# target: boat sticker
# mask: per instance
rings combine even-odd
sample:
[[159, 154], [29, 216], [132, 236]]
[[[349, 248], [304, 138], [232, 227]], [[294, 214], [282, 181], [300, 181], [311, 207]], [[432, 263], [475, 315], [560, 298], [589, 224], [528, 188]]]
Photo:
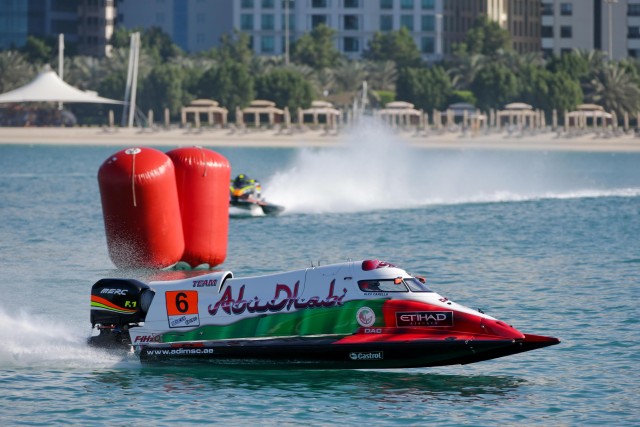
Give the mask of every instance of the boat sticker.
[[200, 324], [198, 308], [198, 292], [182, 290], [183, 291], [167, 291], [165, 294], [168, 320], [170, 328], [192, 327], [201, 325]]
[[162, 335], [156, 334], [152, 334], [150, 335], [137, 335], [135, 338], [133, 343], [134, 345], [139, 344], [154, 343], [158, 343], [162, 342]]
[[328, 293], [326, 297], [314, 296], [307, 298], [300, 296], [300, 283], [298, 280], [291, 288], [288, 284], [275, 284], [274, 295], [272, 299], [264, 300], [257, 296], [245, 295], [246, 285], [242, 285], [238, 290], [237, 297], [234, 297], [234, 292], [231, 285], [226, 288], [221, 297], [215, 304], [210, 304], [207, 310], [211, 316], [215, 316], [219, 310], [229, 315], [239, 315], [246, 312], [251, 313], [279, 312], [305, 309], [334, 307], [343, 305], [343, 300], [347, 293], [347, 289], [343, 287], [341, 295], [335, 294], [335, 279], [330, 282]]
[[439, 327], [448, 327], [453, 326], [453, 311], [421, 311], [419, 312], [396, 312], [396, 323], [398, 327], [420, 326]]
[[351, 360], [355, 360], [359, 361], [364, 360], [382, 360], [384, 359], [384, 355], [382, 351], [379, 351], [375, 352], [353, 352], [349, 353], [349, 357]]
[[363, 327], [370, 327], [375, 323], [376, 317], [374, 311], [370, 308], [365, 306], [360, 308], [357, 312], [356, 317], [358, 324]]

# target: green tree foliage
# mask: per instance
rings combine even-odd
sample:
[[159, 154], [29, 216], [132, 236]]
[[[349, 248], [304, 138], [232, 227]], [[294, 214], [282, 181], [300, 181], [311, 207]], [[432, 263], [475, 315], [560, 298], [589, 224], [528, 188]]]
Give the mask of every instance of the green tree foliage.
[[461, 103], [466, 103], [476, 106], [477, 100], [473, 92], [466, 90], [453, 90], [448, 101], [448, 104]]
[[214, 54], [214, 57], [218, 59], [219, 62], [236, 62], [248, 67], [251, 63], [254, 57], [254, 53], [250, 45], [250, 39], [248, 34], [234, 30], [233, 35], [224, 34], [221, 38], [220, 42], [220, 46]]
[[574, 79], [564, 71], [554, 73], [549, 73], [547, 83], [548, 91], [548, 97], [546, 103], [541, 106], [549, 114], [554, 108], [558, 113], [562, 114], [566, 111], [570, 111], [583, 102], [583, 93], [579, 82]]
[[476, 96], [478, 101], [477, 105], [481, 110], [498, 109], [511, 102], [518, 101], [519, 91], [518, 79], [515, 73], [503, 64], [497, 62], [493, 62], [488, 64], [479, 71], [470, 88]]
[[32, 36], [28, 36], [25, 46], [20, 50], [24, 54], [27, 61], [34, 64], [40, 64], [49, 63], [53, 59], [52, 54], [52, 49], [42, 40]]
[[466, 50], [469, 54], [480, 54], [488, 56], [494, 56], [497, 52], [511, 49], [511, 38], [509, 32], [501, 27], [497, 22], [488, 19], [487, 15], [481, 15], [476, 20], [467, 33], [465, 40]]
[[604, 107], [606, 111], [614, 111], [620, 116], [626, 112], [632, 114], [640, 112], [640, 89], [634, 81], [633, 76], [617, 63], [608, 63], [596, 72], [591, 79], [586, 85], [585, 98], [588, 102], [595, 103]]
[[147, 29], [136, 28], [136, 29], [117, 28], [111, 38], [111, 42], [114, 49], [128, 49], [130, 45], [130, 38], [132, 33], [140, 32], [140, 38], [141, 50], [145, 52], [155, 60], [164, 61], [182, 56], [183, 52], [172, 40], [170, 36], [164, 32], [160, 27], [151, 27]]
[[177, 66], [173, 64], [160, 64], [153, 69], [142, 83], [138, 104], [141, 110], [146, 113], [149, 109], [154, 110], [156, 117], [163, 112], [166, 107], [170, 110], [171, 115], [176, 115], [180, 112], [180, 108], [186, 103], [184, 98], [185, 94], [182, 89], [182, 80], [183, 74]]
[[258, 76], [255, 83], [256, 91], [256, 97], [259, 99], [266, 99], [275, 102], [277, 106], [281, 108], [288, 107], [290, 111], [294, 112], [299, 108], [308, 108], [315, 96], [312, 86], [308, 80], [300, 72], [290, 69], [281, 68], [274, 69], [265, 74]]
[[26, 61], [24, 55], [16, 51], [2, 51], [0, 54], [0, 94], [16, 88], [29, 82], [35, 75], [34, 67], [30, 63]]
[[371, 88], [374, 89], [386, 91], [393, 91], [395, 88], [395, 84], [398, 74], [396, 64], [392, 61], [367, 61], [365, 67], [368, 74], [367, 80]]
[[334, 66], [342, 55], [336, 48], [334, 44], [335, 30], [321, 23], [313, 29], [310, 33], [306, 33], [299, 38], [292, 46], [291, 57], [294, 62], [310, 66], [316, 70]]
[[421, 65], [421, 55], [411, 35], [405, 26], [398, 31], [384, 32], [376, 32], [369, 43], [368, 47], [363, 53], [363, 58], [373, 61], [393, 61], [398, 68], [407, 67], [416, 67]]
[[220, 64], [220, 66], [212, 68], [203, 74], [195, 90], [195, 96], [199, 98], [214, 99], [220, 103], [220, 105], [229, 109], [231, 115], [235, 114], [235, 107], [245, 107], [255, 98], [254, 79], [249, 72], [247, 66], [237, 62], [231, 62], [225, 61]]
[[181, 49], [173, 42], [169, 35], [163, 32], [161, 28], [157, 27], [152, 27], [141, 32], [141, 48], [147, 52], [153, 57], [165, 61], [180, 56], [182, 53]]
[[334, 66], [334, 77], [336, 89], [343, 92], [355, 92], [361, 89], [365, 80], [367, 80], [367, 71], [365, 65], [362, 61], [356, 61], [343, 59], [337, 66]]
[[404, 68], [400, 69], [396, 86], [397, 99], [413, 103], [417, 108], [427, 111], [434, 109], [444, 110], [448, 104], [452, 90], [451, 81], [445, 70], [439, 66], [435, 66], [430, 68]]
[[575, 80], [582, 80], [588, 77], [590, 70], [591, 62], [589, 59], [588, 53], [575, 50], [574, 51], [560, 55], [560, 56], [555, 55], [547, 62], [547, 67], [552, 73], [564, 72], [571, 78]]

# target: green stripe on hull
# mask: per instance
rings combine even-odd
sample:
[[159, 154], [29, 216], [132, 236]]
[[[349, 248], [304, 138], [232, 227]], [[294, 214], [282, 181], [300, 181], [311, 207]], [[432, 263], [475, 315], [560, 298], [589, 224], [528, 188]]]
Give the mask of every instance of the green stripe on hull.
[[338, 307], [305, 309], [289, 313], [265, 314], [243, 319], [229, 325], [211, 325], [203, 326], [185, 333], [165, 333], [162, 338], [163, 342], [214, 340], [242, 338], [259, 338], [332, 334], [345, 335], [352, 334], [360, 326], [357, 321], [357, 313], [359, 309], [365, 306], [373, 310], [376, 316], [375, 323], [371, 326], [384, 326], [382, 307], [386, 299], [379, 300], [367, 300], [349, 301]]

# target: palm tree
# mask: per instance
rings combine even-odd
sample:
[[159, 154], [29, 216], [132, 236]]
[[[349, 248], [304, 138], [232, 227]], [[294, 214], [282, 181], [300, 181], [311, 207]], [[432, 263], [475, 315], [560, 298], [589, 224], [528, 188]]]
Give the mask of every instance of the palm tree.
[[381, 90], [387, 90], [391, 91], [395, 90], [395, 84], [397, 76], [397, 69], [394, 61], [369, 61], [364, 63], [368, 74], [368, 81], [372, 89]]
[[464, 90], [468, 89], [475, 79], [477, 74], [482, 70], [488, 61], [487, 57], [480, 54], [474, 54], [470, 55], [466, 55], [458, 57], [455, 63], [447, 72], [451, 80], [453, 88], [456, 90]]
[[610, 62], [603, 65], [600, 69], [595, 72], [590, 81], [585, 84], [585, 100], [592, 103], [599, 104], [608, 111], [614, 111], [619, 117], [625, 113], [634, 114], [640, 111], [640, 89], [634, 80], [632, 75], [616, 62]]
[[363, 62], [344, 59], [340, 61], [334, 69], [334, 75], [337, 91], [354, 92], [361, 88], [363, 81], [367, 80], [368, 74], [365, 66]]
[[35, 76], [35, 70], [34, 66], [28, 63], [22, 54], [16, 51], [9, 50], [0, 52], [0, 94], [16, 88], [30, 81]]

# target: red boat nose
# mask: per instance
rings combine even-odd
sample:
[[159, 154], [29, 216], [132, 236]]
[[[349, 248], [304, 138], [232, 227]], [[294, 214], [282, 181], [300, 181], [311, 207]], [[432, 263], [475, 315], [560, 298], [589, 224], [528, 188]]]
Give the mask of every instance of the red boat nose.
[[495, 320], [483, 318], [480, 322], [480, 326], [483, 331], [487, 334], [511, 339], [522, 339], [526, 336], [524, 334], [513, 327], [499, 320]]

